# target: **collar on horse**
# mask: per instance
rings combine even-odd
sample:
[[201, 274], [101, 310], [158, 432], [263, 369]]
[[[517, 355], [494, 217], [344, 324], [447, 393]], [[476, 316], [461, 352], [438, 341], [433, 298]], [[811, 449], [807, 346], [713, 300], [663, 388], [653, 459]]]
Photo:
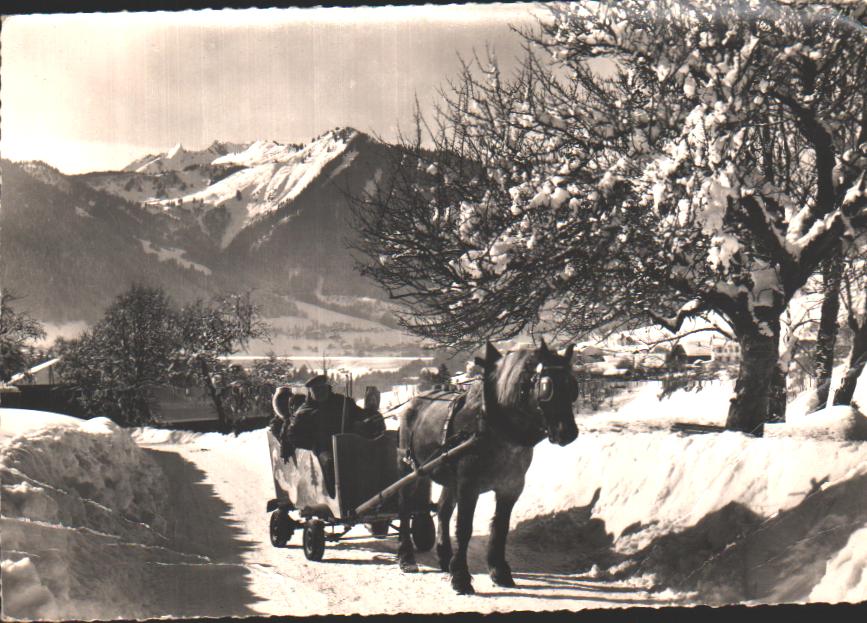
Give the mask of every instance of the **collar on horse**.
[[[528, 421], [536, 415], [518, 406], [501, 407], [498, 402], [494, 385], [486, 369], [482, 379], [483, 404], [478, 414], [476, 422], [476, 429], [472, 434], [462, 433], [453, 436], [451, 430], [453, 421], [458, 412], [465, 407], [468, 390], [440, 390], [418, 397], [429, 401], [449, 401], [450, 405], [447, 415], [443, 423], [439, 450], [436, 454], [441, 454], [472, 437], [478, 440], [488, 435], [488, 429], [495, 429], [513, 443], [520, 446], [531, 447], [535, 445], [547, 435], [543, 427], [533, 430], [516, 426], [512, 422], [505, 414], [496, 412], [512, 408]], [[529, 401], [531, 391], [536, 391], [537, 401], [544, 402], [553, 398], [550, 377], [550, 371], [569, 369], [569, 366], [554, 364], [546, 365], [540, 361], [521, 387], [519, 405], [526, 405]], [[421, 466], [412, 449], [412, 432], [403, 460], [417, 470]]]
[[[454, 447], [467, 439], [468, 435], [451, 435], [452, 423], [456, 414], [464, 407], [469, 390], [442, 390], [438, 393], [433, 393], [421, 396], [422, 399], [433, 401], [450, 401], [448, 414], [443, 424], [438, 455]], [[412, 449], [412, 441], [413, 431], [411, 431], [404, 461], [409, 464], [417, 471], [421, 466]], [[481, 426], [473, 435], [479, 436]]]

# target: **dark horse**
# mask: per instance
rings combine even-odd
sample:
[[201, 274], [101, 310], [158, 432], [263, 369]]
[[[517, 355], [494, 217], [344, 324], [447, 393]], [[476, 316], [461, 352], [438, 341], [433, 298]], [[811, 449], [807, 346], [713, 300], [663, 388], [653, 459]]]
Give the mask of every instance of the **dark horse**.
[[[479, 494], [494, 490], [497, 503], [487, 549], [487, 562], [491, 579], [500, 586], [515, 586], [505, 555], [505, 548], [512, 508], [523, 490], [525, 474], [531, 462], [534, 446], [547, 436], [550, 442], [564, 446], [573, 441], [578, 433], [571, 405], [577, 397], [577, 385], [571, 371], [572, 345], [568, 346], [563, 357], [552, 351], [542, 342], [538, 349], [520, 349], [501, 354], [491, 343], [487, 344], [485, 357], [475, 359], [483, 367], [483, 382], [471, 384], [462, 407], [424, 394], [416, 398], [402, 415], [400, 426], [400, 453], [410, 459], [402, 464], [406, 473], [410, 464], [420, 465], [441, 452], [446, 429], [449, 439], [465, 439], [475, 435], [477, 440], [468, 450], [436, 468], [429, 477], [443, 487], [438, 506], [437, 556], [441, 570], [450, 572], [452, 586], [460, 594], [472, 594], [473, 589], [467, 563], [467, 550], [472, 533], [473, 517]], [[401, 490], [399, 502], [400, 530], [399, 563], [404, 572], [417, 572], [409, 524], [411, 503], [417, 496], [430, 496], [430, 479], [420, 478], [414, 485]], [[456, 533], [458, 550], [453, 554], [448, 525], [456, 504], [458, 509]]]

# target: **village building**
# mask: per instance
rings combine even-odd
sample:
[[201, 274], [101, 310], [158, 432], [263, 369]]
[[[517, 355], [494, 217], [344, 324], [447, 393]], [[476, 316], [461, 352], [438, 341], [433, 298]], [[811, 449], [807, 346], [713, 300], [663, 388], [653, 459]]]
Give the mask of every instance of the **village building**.
[[10, 378], [9, 385], [54, 385], [57, 383], [56, 374], [56, 364], [60, 362], [60, 358], [56, 357], [32, 367], [26, 371], [17, 373]]

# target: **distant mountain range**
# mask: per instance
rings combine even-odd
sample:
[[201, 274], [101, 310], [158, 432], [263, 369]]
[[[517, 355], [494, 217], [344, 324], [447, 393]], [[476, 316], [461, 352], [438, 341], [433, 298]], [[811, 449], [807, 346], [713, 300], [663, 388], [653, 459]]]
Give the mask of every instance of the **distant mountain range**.
[[269, 317], [291, 314], [297, 299], [380, 320], [389, 315], [379, 288], [354, 272], [352, 256], [345, 243], [353, 237], [348, 198], [383, 176], [395, 149], [351, 128], [331, 130], [307, 144], [282, 144], [271, 141], [237, 144], [215, 142], [202, 151], [185, 150], [180, 144], [163, 154], [148, 155], [119, 170], [68, 176], [43, 163], [2, 161], [2, 210], [0, 214], [0, 251], [3, 287], [23, 298], [20, 304], [41, 320], [56, 322], [97, 319], [110, 301], [134, 282], [163, 286], [177, 300], [186, 301], [223, 291], [251, 290]]

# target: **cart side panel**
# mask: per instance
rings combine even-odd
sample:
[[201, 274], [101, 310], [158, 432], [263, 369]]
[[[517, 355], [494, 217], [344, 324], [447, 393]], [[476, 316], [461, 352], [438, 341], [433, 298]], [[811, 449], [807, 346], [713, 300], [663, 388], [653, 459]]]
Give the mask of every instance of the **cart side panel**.
[[287, 490], [282, 487], [279, 482], [277, 476], [279, 466], [282, 462], [280, 444], [280, 442], [269, 429], [266, 433], [268, 441], [270, 459], [276, 499], [283, 501], [295, 502], [289, 496]]
[[282, 459], [280, 449], [280, 442], [268, 431], [269, 448], [273, 475], [279, 499], [288, 499], [303, 515], [307, 510], [321, 516], [340, 516], [337, 500], [328, 496], [322, 469], [318, 459], [312, 451], [296, 448], [292, 457], [287, 462]]
[[[347, 516], [357, 506], [399, 479], [397, 456], [397, 448], [398, 440], [396, 431], [386, 431], [382, 436], [372, 440], [353, 434], [341, 434], [333, 436], [335, 463], [340, 491], [340, 498], [343, 516]], [[397, 512], [396, 498], [386, 503], [378, 512]]]

